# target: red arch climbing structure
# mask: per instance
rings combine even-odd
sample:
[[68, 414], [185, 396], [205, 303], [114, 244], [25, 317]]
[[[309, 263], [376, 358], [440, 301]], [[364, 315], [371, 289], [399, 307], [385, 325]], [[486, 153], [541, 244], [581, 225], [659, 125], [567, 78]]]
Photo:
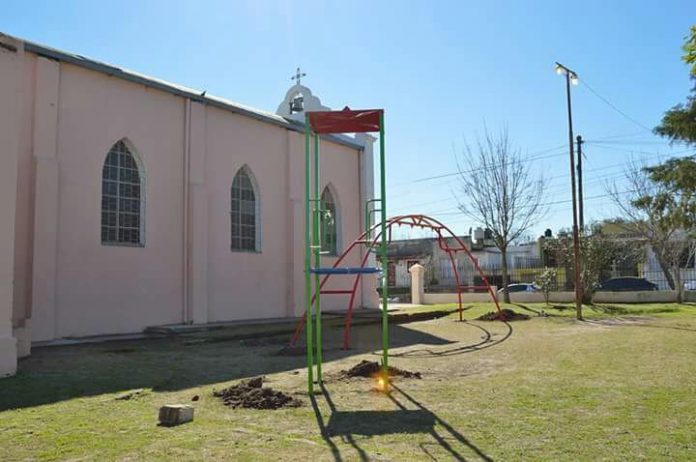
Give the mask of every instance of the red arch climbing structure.
[[[436, 234], [439, 248], [448, 254], [454, 274], [458, 299], [458, 309], [460, 321], [462, 321], [462, 292], [479, 289], [486, 289], [495, 304], [501, 320], [503, 316], [496, 296], [486, 277], [464, 242], [445, 225], [436, 219], [423, 215], [414, 214], [398, 216], [387, 219], [386, 225], [387, 239], [391, 243], [391, 231], [394, 226], [406, 226], [433, 230]], [[350, 345], [350, 333], [353, 311], [357, 290], [360, 280], [364, 273], [357, 271], [353, 273], [344, 273], [354, 277], [349, 289], [341, 290], [327, 290], [323, 288], [332, 276], [338, 275], [338, 273], [325, 274], [321, 280], [318, 291], [322, 295], [350, 295], [344, 326], [343, 348], [348, 349]], [[366, 246], [366, 250], [360, 261], [360, 268], [365, 268], [371, 249], [378, 248], [381, 237], [381, 223], [377, 223], [350, 244], [335, 261], [332, 267], [337, 268], [348, 255], [359, 250], [362, 246]], [[468, 257], [479, 274], [484, 285], [480, 286], [466, 286], [461, 284], [455, 258], [458, 252], [462, 252]], [[300, 320], [290, 342], [294, 346], [305, 325], [306, 320], [304, 315]], [[311, 300], [313, 306], [317, 296], [316, 288]], [[447, 239], [453, 240], [456, 245], [452, 246], [448, 244]], [[386, 263], [382, 262], [383, 268], [386, 268]]]

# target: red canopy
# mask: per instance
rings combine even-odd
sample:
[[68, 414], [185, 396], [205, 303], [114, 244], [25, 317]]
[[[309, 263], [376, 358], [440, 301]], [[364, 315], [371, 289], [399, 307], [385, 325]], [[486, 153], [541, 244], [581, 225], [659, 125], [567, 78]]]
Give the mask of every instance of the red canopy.
[[341, 111], [326, 111], [308, 112], [309, 121], [314, 132], [319, 134], [324, 133], [346, 133], [369, 132], [375, 132], [380, 130], [380, 120], [383, 109], [357, 110], [352, 110], [346, 108]]

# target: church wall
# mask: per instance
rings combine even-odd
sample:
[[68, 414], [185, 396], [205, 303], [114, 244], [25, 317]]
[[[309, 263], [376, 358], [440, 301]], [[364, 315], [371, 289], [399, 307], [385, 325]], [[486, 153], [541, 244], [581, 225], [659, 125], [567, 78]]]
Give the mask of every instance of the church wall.
[[[362, 231], [361, 226], [362, 207], [359, 192], [359, 175], [358, 150], [323, 140], [320, 145], [320, 193], [330, 182], [340, 209], [339, 256]], [[304, 261], [305, 249], [304, 236], [305, 190], [305, 145], [304, 135], [299, 133], [289, 133], [289, 141], [290, 195], [293, 215], [289, 224], [293, 230], [291, 255], [292, 255], [294, 291], [289, 298], [293, 303], [287, 315], [301, 316], [305, 311], [304, 284]], [[350, 295], [326, 295], [321, 298], [323, 310], [347, 310]], [[353, 276], [332, 276], [323, 288], [330, 289], [343, 290], [352, 288]], [[341, 266], [357, 266], [360, 262], [359, 253], [355, 252], [341, 262]], [[322, 260], [321, 266], [332, 266], [338, 257], [324, 256]], [[360, 306], [360, 292], [357, 293], [355, 307]]]
[[[182, 269], [184, 100], [159, 91], [63, 63], [60, 72], [57, 155], [59, 176], [55, 321], [55, 336], [59, 337], [142, 331], [145, 326], [182, 322]], [[103, 164], [111, 145], [125, 137], [142, 163], [145, 180], [145, 238], [143, 247], [103, 245], [100, 238], [101, 182]]]
[[[288, 284], [286, 222], [287, 186], [284, 168], [285, 146], [285, 129], [270, 125], [214, 108], [208, 108], [206, 123], [207, 132], [206, 173], [208, 197], [208, 254], [209, 322], [217, 321], [277, 317], [285, 316], [286, 304], [285, 296]], [[231, 251], [230, 193], [234, 176], [244, 164], [250, 169], [258, 187], [257, 199], [260, 203], [261, 223], [260, 252]]]
[[[212, 108], [208, 109], [206, 146], [208, 197], [208, 231], [209, 321], [280, 317], [298, 315], [304, 311], [304, 135], [268, 125]], [[321, 147], [321, 189], [330, 182], [340, 204], [342, 249], [360, 234], [360, 210], [358, 150], [323, 140]], [[261, 251], [256, 253], [230, 251], [229, 195], [233, 176], [245, 164], [254, 174], [260, 191], [261, 211]], [[346, 309], [349, 296], [327, 296], [322, 298], [324, 309]], [[345, 277], [333, 277], [327, 288], [349, 288], [353, 279]], [[344, 262], [346, 266], [359, 264], [358, 253]], [[323, 257], [322, 265], [332, 265], [336, 257]]]
[[[65, 337], [138, 332], [152, 325], [268, 318], [300, 315], [304, 310], [304, 134], [175, 95], [71, 64], [28, 53], [11, 65], [21, 77], [17, 111], [12, 112], [17, 148], [16, 178], [12, 197], [16, 230], [12, 252], [13, 283], [8, 321], [36, 342]], [[141, 162], [144, 180], [144, 245], [136, 247], [105, 245], [100, 242], [102, 165], [111, 146], [123, 138]], [[362, 232], [362, 213], [359, 150], [323, 139], [321, 146], [321, 189], [330, 183], [340, 210], [339, 254]], [[261, 252], [233, 252], [230, 248], [230, 188], [235, 174], [242, 165], [248, 165], [259, 188], [261, 220]], [[349, 296], [322, 296], [323, 309], [346, 309]], [[352, 286], [353, 277], [336, 276], [327, 288], [346, 289]], [[359, 265], [358, 251], [341, 266]], [[322, 266], [332, 265], [336, 257], [322, 257]]]
[[0, 146], [0, 212], [3, 218], [0, 222], [0, 377], [14, 374], [16, 370], [17, 344], [12, 327], [14, 290], [15, 218], [17, 190], [18, 155], [20, 143], [20, 134], [19, 119], [16, 115], [21, 111], [22, 78], [22, 52], [21, 44], [0, 36], [3, 46], [0, 51], [0, 138], [2, 142]]
[[[338, 213], [340, 229], [337, 234], [339, 239], [338, 252], [339, 256], [362, 232], [362, 207], [360, 199], [359, 170], [359, 155], [357, 151], [327, 142], [322, 142], [320, 149], [320, 192], [329, 184], [340, 209]], [[322, 295], [322, 310], [345, 310], [348, 306], [350, 295]], [[324, 288], [331, 290], [344, 290], [352, 288], [354, 276], [331, 276]], [[356, 248], [341, 262], [340, 266], [360, 266], [360, 249]], [[322, 256], [321, 265], [325, 267], [333, 265], [338, 258], [331, 256]], [[355, 308], [359, 308], [361, 300], [359, 288], [355, 301]], [[365, 278], [374, 278], [374, 275], [366, 275]]]
[[34, 167], [32, 155], [32, 114], [34, 102], [34, 95], [36, 56], [29, 54], [24, 54], [21, 72], [23, 73], [22, 82], [21, 107], [17, 114], [19, 125], [18, 174], [15, 222], [14, 299], [13, 310], [13, 324], [16, 330], [24, 328], [31, 315], [32, 268], [34, 180]]

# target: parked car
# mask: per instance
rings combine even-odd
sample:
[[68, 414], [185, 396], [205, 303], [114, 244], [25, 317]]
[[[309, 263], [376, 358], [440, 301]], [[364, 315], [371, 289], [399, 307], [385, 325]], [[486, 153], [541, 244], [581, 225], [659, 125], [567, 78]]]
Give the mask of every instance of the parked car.
[[[541, 289], [533, 283], [515, 283], [507, 285], [508, 293], [523, 292], [536, 292]], [[505, 288], [500, 288], [498, 291], [499, 294], [503, 294]]]
[[686, 281], [684, 284], [684, 289], [688, 291], [696, 291], [696, 281], [692, 281]]
[[603, 291], [654, 291], [658, 290], [658, 286], [644, 278], [634, 277], [615, 277], [617, 278], [612, 278], [600, 283], [598, 290]]

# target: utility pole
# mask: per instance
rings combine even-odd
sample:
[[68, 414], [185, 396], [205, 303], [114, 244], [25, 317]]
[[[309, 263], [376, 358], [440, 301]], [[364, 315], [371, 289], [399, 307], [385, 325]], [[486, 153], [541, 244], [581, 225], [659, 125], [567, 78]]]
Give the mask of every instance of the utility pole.
[[556, 63], [556, 72], [559, 74], [565, 74], [566, 80], [567, 111], [568, 115], [569, 148], [572, 198], [573, 228], [574, 262], [575, 295], [576, 309], [576, 316], [578, 320], [582, 320], [582, 290], [580, 278], [580, 249], [578, 224], [577, 201], [576, 180], [575, 175], [576, 167], [574, 155], [574, 145], [572, 119], [571, 92], [570, 91], [571, 81], [575, 86], [578, 81], [578, 77], [575, 72], [557, 62]]
[[581, 135], [577, 135], [576, 139], [577, 143], [577, 151], [578, 155], [577, 166], [578, 192], [579, 220], [580, 233], [584, 233], [584, 216], [583, 193], [582, 166], [582, 160], [583, 156], [582, 149], [582, 145], [584, 142]]

